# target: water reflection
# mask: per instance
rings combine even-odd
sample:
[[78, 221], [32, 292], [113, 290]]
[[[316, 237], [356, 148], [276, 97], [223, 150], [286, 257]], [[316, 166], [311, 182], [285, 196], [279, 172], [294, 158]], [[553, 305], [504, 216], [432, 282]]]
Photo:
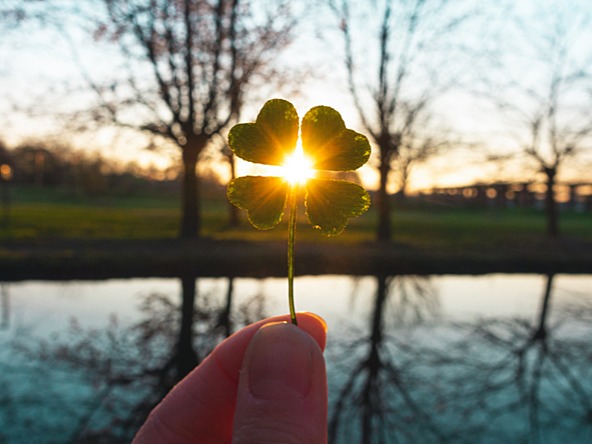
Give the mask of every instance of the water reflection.
[[8, 329], [10, 321], [10, 301], [9, 297], [8, 286], [4, 283], [0, 283], [0, 299], [1, 297], [0, 304], [1, 309], [0, 322], [0, 330]]
[[407, 418], [412, 415], [416, 426], [423, 429], [423, 439], [427, 439], [429, 434], [439, 438], [439, 434], [424, 406], [413, 394], [414, 383], [408, 378], [408, 370], [402, 361], [398, 360], [396, 351], [392, 346], [395, 340], [394, 331], [402, 326], [413, 327], [437, 313], [440, 306], [436, 292], [428, 278], [416, 276], [406, 277], [401, 276], [393, 277], [382, 275], [376, 277], [376, 291], [370, 321], [368, 334], [344, 340], [342, 344], [344, 365], [350, 371], [336, 379], [342, 381], [333, 402], [329, 423], [329, 443], [354, 442], [367, 443], [396, 442], [405, 435]]
[[[592, 329], [591, 323], [582, 323], [578, 316], [590, 317], [592, 307], [579, 301], [574, 304], [552, 307], [554, 275], [548, 275], [537, 318], [530, 321], [523, 318], [501, 319], [486, 319], [477, 323], [458, 326], [465, 331], [465, 337], [459, 340], [451, 350], [450, 363], [456, 368], [463, 369], [470, 379], [458, 379], [457, 384], [463, 394], [475, 391], [473, 405], [486, 415], [487, 425], [483, 424], [483, 429], [494, 429], [503, 425], [501, 433], [514, 438], [520, 436], [523, 442], [588, 442], [592, 441], [592, 381], [590, 367], [592, 355], [592, 344], [589, 339]], [[577, 305], [579, 316], [571, 315]]]
[[[462, 442], [592, 443], [592, 296], [585, 280], [578, 294], [559, 293], [558, 284], [564, 278], [548, 274], [532, 309], [494, 315], [483, 310], [476, 316], [451, 317], [445, 308], [451, 306], [442, 277], [380, 275], [360, 278], [340, 276], [301, 279], [302, 307], [315, 309], [314, 300], [332, 307], [334, 312], [319, 312], [330, 321], [330, 338], [327, 350], [330, 390], [330, 443]], [[36, 335], [19, 326], [19, 293], [8, 284], [0, 285], [3, 333], [0, 359], [0, 442], [38, 441], [43, 442], [128, 442], [154, 404], [222, 339], [244, 325], [265, 317], [275, 293], [282, 302], [272, 312], [285, 310], [284, 295], [274, 281], [235, 278], [211, 279], [179, 278], [179, 292], [155, 291], [142, 295], [138, 318], [128, 322], [120, 311], [111, 316], [107, 325], [92, 326], [83, 318], [73, 319], [67, 329], [52, 335]], [[462, 283], [473, 290], [472, 304], [486, 306], [522, 282], [515, 278], [501, 290], [486, 279], [457, 279], [455, 289]], [[71, 293], [62, 309], [80, 300]], [[348, 307], [344, 291], [351, 290], [352, 298]], [[321, 299], [333, 288], [334, 299]], [[13, 331], [15, 339], [8, 344], [7, 333]], [[532, 288], [534, 276], [525, 281]], [[348, 317], [351, 323], [335, 322]], [[489, 295], [477, 293], [493, 289]]]
[[[592, 341], [592, 304], [590, 300], [554, 307], [552, 301], [554, 275], [548, 275], [536, 319], [485, 317], [468, 322], [446, 325], [436, 322], [425, 328], [417, 329], [417, 323], [424, 320], [429, 307], [438, 307], [437, 300], [427, 280], [404, 284], [409, 278], [378, 276], [375, 296], [366, 335], [341, 339], [341, 363], [332, 375], [334, 393], [329, 426], [331, 443], [456, 442], [592, 442]], [[411, 299], [404, 294], [404, 288], [414, 288], [415, 296]], [[390, 308], [399, 315], [393, 316], [387, 306], [388, 300], [397, 302]], [[406, 320], [411, 322], [402, 330]], [[417, 304], [427, 300], [430, 304]]]
[[[232, 307], [233, 291], [233, 279], [229, 278], [224, 302], [210, 292], [200, 293], [196, 278], [184, 276], [181, 280], [181, 294], [179, 299], [163, 293], [152, 293], [143, 298], [140, 306], [141, 320], [129, 326], [123, 326], [116, 315], [112, 315], [107, 326], [103, 328], [86, 328], [73, 318], [67, 331], [42, 340], [20, 335], [13, 345], [30, 362], [36, 362], [39, 366], [31, 370], [33, 378], [43, 377], [47, 369], [67, 373], [77, 386], [70, 386], [64, 394], [39, 391], [36, 402], [56, 405], [72, 403], [72, 391], [93, 392], [82, 399], [75, 399], [71, 411], [60, 410], [67, 419], [67, 426], [52, 422], [51, 415], [41, 417], [48, 422], [36, 425], [44, 430], [44, 442], [129, 442], [150, 411], [168, 391], [210, 352], [216, 344], [232, 332], [233, 325], [242, 326], [264, 317], [264, 304], [261, 295], [256, 295], [237, 307]], [[16, 415], [23, 398], [18, 396], [6, 396], [5, 402], [11, 402]], [[21, 439], [28, 434], [25, 428], [26, 419], [22, 425], [23, 429], [5, 437], [9, 443], [11, 438]], [[19, 408], [33, 411], [38, 406], [28, 403]], [[4, 437], [0, 432], [0, 443]]]

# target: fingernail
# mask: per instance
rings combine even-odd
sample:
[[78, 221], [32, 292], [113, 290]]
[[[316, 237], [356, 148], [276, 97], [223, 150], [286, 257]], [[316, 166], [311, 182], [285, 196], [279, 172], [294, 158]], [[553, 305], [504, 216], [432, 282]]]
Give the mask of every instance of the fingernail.
[[302, 311], [297, 313], [305, 313], [309, 316], [314, 318], [321, 324], [326, 334], [328, 331], [328, 327], [326, 321], [320, 316], [314, 313], [310, 312], [306, 312]]
[[275, 323], [266, 325], [257, 332], [251, 342], [247, 356], [248, 361], [247, 365], [250, 391], [254, 397], [266, 400], [281, 400], [307, 396], [311, 387], [312, 353], [317, 344], [309, 335], [294, 325], [285, 323]]

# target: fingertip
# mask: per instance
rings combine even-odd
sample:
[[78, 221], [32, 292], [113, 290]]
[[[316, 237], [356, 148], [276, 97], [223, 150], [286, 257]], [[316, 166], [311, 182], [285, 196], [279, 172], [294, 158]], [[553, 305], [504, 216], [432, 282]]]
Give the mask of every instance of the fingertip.
[[301, 315], [313, 318], [315, 320], [320, 324], [326, 334], [328, 331], [328, 326], [326, 322], [320, 315], [310, 312], [306, 312], [302, 311], [304, 312], [298, 312], [297, 314], [297, 318], [301, 316]]
[[326, 321], [320, 316], [314, 313], [308, 312], [298, 312], [297, 315], [298, 326], [315, 339], [322, 351], [325, 351], [327, 333], [328, 329]]
[[247, 349], [240, 374], [240, 380], [237, 392], [237, 402], [233, 425], [234, 430], [233, 443], [273, 442], [289, 442], [326, 443], [327, 431], [327, 385], [325, 364], [321, 349], [324, 344], [325, 332], [324, 322], [320, 322], [318, 317], [304, 313], [298, 315], [298, 327], [288, 322], [270, 322], [261, 327], [253, 337]]

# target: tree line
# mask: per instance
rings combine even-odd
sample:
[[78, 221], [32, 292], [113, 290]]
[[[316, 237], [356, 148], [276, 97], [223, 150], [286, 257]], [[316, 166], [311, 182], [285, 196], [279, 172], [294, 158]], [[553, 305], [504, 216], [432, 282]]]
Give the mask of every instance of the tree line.
[[[141, 134], [155, 144], [172, 146], [180, 150], [182, 161], [181, 183], [182, 209], [180, 237], [200, 236], [202, 181], [197, 167], [206, 160], [208, 148], [224, 139], [229, 128], [247, 115], [249, 101], [287, 84], [296, 85], [304, 82], [279, 62], [308, 24], [326, 37], [319, 47], [343, 77], [343, 95], [349, 97], [362, 129], [374, 144], [373, 164], [379, 179], [375, 202], [378, 214], [377, 240], [389, 241], [397, 234], [391, 220], [390, 194], [394, 184], [403, 195], [415, 166], [460, 145], [481, 153], [473, 160], [478, 163], [504, 158], [508, 162], [521, 162], [522, 169], [545, 177], [548, 193], [545, 200], [549, 235], [559, 235], [558, 215], [554, 185], [568, 163], [576, 163], [591, 152], [592, 122], [589, 111], [592, 100], [592, 55], [586, 43], [592, 21], [585, 1], [580, 5], [554, 2], [530, 8], [505, 1], [487, 6], [472, 0], [379, 0], [368, 2], [333, 0], [305, 3], [304, 12], [288, 1], [266, 2], [258, 0], [140, 0], [109, 0], [71, 5], [45, 0], [19, 2], [18, 22], [61, 23], [66, 16], [96, 42], [116, 50], [123, 60], [112, 76], [100, 77], [80, 62], [82, 77], [93, 100], [67, 121], [87, 130], [109, 126]], [[441, 104], [452, 90], [488, 105], [499, 125], [477, 139], [452, 127]], [[10, 2], [0, 4], [0, 17], [10, 17]], [[333, 83], [333, 72], [324, 74]]]
[[[164, 169], [151, 165], [141, 165], [134, 161], [123, 162], [94, 152], [88, 152], [66, 146], [46, 143], [32, 142], [20, 144], [10, 149], [0, 141], [0, 165], [2, 165], [2, 180], [11, 184], [18, 185], [58, 189], [74, 196], [90, 197], [144, 195], [177, 196], [181, 172], [179, 166], [170, 166]], [[224, 195], [223, 186], [217, 177], [212, 174], [204, 177], [205, 189], [208, 195]]]

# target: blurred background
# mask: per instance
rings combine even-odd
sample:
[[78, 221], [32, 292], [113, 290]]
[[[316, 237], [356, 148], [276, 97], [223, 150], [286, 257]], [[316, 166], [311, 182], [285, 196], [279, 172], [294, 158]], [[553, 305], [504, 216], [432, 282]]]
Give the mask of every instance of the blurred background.
[[227, 133], [235, 123], [253, 121], [266, 100], [282, 97], [295, 105], [301, 118], [313, 105], [328, 105], [339, 111], [348, 127], [366, 135], [373, 146], [369, 163], [342, 178], [362, 184], [371, 193], [372, 207], [336, 238], [321, 238], [307, 222], [303, 207], [298, 215], [296, 296], [298, 309], [313, 310], [329, 320], [330, 440], [337, 443], [444, 442], [592, 442], [591, 365], [592, 245], [592, 5], [589, 0], [502, 0], [494, 2], [459, 0], [0, 0], [0, 443], [129, 442], [151, 407], [221, 340], [240, 327], [265, 316], [285, 312], [285, 222], [272, 231], [258, 232], [226, 198], [226, 184], [235, 176], [269, 174], [265, 167], [235, 158], [227, 145]]
[[481, 205], [497, 197], [499, 205], [546, 206], [552, 220], [556, 204], [584, 211], [590, 207], [591, 60], [590, 35], [591, 6], [586, 2], [498, 2], [486, 5], [473, 1], [348, 2], [340, 0], [284, 2], [231, 1], [223, 2], [169, 2], [5, 0], [0, 5], [1, 46], [0, 93], [2, 176], [5, 181], [93, 196], [130, 193], [149, 188], [176, 192], [182, 212], [181, 233], [187, 237], [201, 234], [201, 195], [237, 175], [260, 173], [258, 166], [232, 158], [224, 139], [230, 127], [240, 121], [253, 121], [263, 102], [276, 96], [292, 101], [302, 115], [313, 105], [324, 104], [340, 110], [348, 126], [367, 135], [373, 144], [372, 161], [357, 172], [362, 184], [377, 194], [378, 238], [390, 239], [388, 205], [394, 196], [461, 200]]

